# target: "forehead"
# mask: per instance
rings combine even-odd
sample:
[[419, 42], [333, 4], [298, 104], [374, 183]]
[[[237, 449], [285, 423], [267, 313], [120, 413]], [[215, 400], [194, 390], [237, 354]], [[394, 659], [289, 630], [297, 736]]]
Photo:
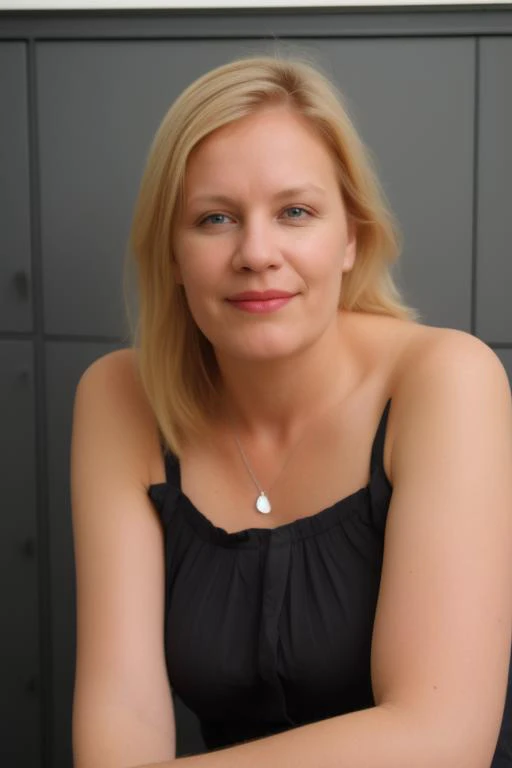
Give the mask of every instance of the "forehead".
[[336, 177], [335, 166], [331, 152], [317, 130], [307, 119], [286, 107], [273, 107], [259, 110], [255, 113], [218, 129], [201, 141], [194, 149], [189, 157], [185, 179], [187, 189], [209, 181], [219, 182], [255, 178], [280, 183], [292, 173], [297, 176], [307, 177], [311, 181]]

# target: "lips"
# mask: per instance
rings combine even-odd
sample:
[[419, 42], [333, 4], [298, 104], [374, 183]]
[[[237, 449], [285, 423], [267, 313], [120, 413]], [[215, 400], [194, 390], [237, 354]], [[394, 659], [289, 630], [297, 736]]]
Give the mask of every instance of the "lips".
[[269, 289], [265, 291], [247, 291], [233, 295], [228, 298], [228, 301], [232, 301], [236, 302], [243, 301], [265, 301], [274, 299], [291, 298], [294, 294], [286, 291]]
[[271, 289], [264, 291], [246, 291], [230, 296], [227, 300], [235, 309], [254, 314], [261, 314], [270, 313], [280, 309], [290, 302], [296, 294], [281, 290], [275, 289]]

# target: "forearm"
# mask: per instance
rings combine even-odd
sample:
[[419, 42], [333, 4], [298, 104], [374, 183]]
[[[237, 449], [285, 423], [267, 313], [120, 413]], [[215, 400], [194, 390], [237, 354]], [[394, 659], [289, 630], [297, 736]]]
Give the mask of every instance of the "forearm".
[[180, 768], [257, 768], [277, 766], [281, 768], [459, 768], [463, 765], [467, 768], [489, 768], [483, 763], [473, 762], [475, 755], [457, 753], [449, 728], [438, 730], [421, 725], [413, 718], [404, 717], [403, 713], [384, 707], [375, 707], [312, 723], [271, 736], [208, 753], [180, 758], [170, 762], [139, 766], [139, 768], [179, 768], [175, 763], [180, 762]]

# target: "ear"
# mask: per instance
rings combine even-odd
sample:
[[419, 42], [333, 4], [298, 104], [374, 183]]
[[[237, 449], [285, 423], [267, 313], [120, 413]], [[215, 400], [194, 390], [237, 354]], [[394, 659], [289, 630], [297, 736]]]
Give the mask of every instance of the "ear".
[[347, 224], [347, 239], [343, 259], [342, 272], [348, 272], [353, 268], [357, 253], [357, 245], [356, 228], [355, 224], [351, 218], [349, 218]]

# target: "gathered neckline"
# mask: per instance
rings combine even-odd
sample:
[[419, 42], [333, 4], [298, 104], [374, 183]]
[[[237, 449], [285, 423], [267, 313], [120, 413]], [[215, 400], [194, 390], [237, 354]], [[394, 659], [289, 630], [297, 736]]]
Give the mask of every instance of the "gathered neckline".
[[201, 537], [212, 542], [226, 546], [257, 546], [263, 541], [270, 541], [274, 543], [300, 540], [327, 530], [352, 513], [361, 512], [361, 505], [356, 503], [366, 496], [371, 503], [372, 485], [379, 482], [383, 485], [386, 496], [392, 492], [392, 486], [383, 467], [382, 454], [384, 435], [391, 399], [388, 399], [373, 441], [370, 465], [370, 476], [367, 484], [327, 506], [309, 515], [271, 527], [249, 527], [236, 531], [229, 531], [217, 525], [198, 509], [188, 496], [182, 491], [179, 461], [175, 455], [165, 451], [166, 481], [152, 484], [147, 489], [147, 493], [159, 507], [163, 523], [167, 526], [176, 510], [183, 512], [187, 521]]
[[[361, 505], [356, 502], [371, 496], [371, 488], [376, 472], [374, 472], [366, 485], [312, 514], [272, 527], [250, 527], [235, 531], [228, 531], [215, 523], [196, 507], [187, 495], [179, 488], [167, 481], [148, 486], [148, 494], [160, 504], [164, 525], [169, 523], [175, 511], [179, 510], [184, 513], [186, 520], [200, 536], [212, 542], [226, 546], [258, 546], [262, 541], [270, 540], [274, 543], [286, 543], [303, 539], [323, 532], [337, 524], [352, 513], [361, 513]], [[391, 492], [392, 488], [385, 472], [378, 472], [386, 484], [386, 491]]]

